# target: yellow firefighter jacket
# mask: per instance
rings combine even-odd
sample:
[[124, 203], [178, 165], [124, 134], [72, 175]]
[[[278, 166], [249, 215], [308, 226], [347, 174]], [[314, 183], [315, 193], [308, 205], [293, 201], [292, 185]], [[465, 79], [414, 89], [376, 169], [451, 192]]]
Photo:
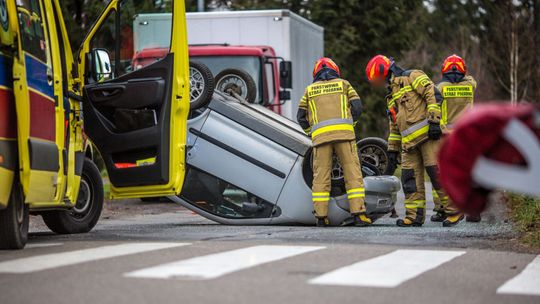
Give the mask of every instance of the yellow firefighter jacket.
[[429, 122], [439, 123], [441, 118], [440, 102], [438, 102], [435, 93], [435, 86], [428, 76], [422, 70], [409, 70], [398, 76], [394, 75], [391, 77], [389, 88], [390, 93], [387, 97], [387, 103], [390, 119], [389, 151], [399, 151], [400, 147], [405, 150], [411, 149], [428, 139]]
[[453, 125], [461, 114], [472, 106], [474, 102], [474, 94], [477, 85], [476, 82], [472, 76], [465, 76], [462, 81], [455, 83], [444, 81], [438, 84], [437, 88], [443, 96], [443, 101], [441, 107], [441, 127], [443, 132], [447, 133], [451, 132]]
[[317, 81], [307, 87], [303, 96], [299, 104], [299, 108], [306, 110], [310, 127], [307, 131], [311, 133], [314, 147], [325, 143], [348, 140], [354, 140], [355, 136], [349, 101], [360, 98], [357, 93], [348, 81], [338, 78], [327, 81]]

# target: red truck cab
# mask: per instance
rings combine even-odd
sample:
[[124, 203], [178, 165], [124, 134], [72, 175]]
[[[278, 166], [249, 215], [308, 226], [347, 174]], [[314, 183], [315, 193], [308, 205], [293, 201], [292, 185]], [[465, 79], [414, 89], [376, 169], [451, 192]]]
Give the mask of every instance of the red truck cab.
[[[257, 86], [257, 96], [254, 102], [266, 106], [271, 110], [282, 115], [282, 106], [284, 102], [290, 99], [290, 93], [284, 89], [291, 87], [291, 83], [290, 62], [286, 62], [281, 58], [277, 57], [273, 48], [269, 46], [233, 46], [226, 44], [206, 44], [204, 45], [189, 45], [189, 58], [204, 64], [210, 69], [214, 77], [222, 71], [226, 69], [236, 69], [245, 71], [252, 77]], [[133, 61], [133, 68], [138, 69], [147, 65], [163, 57], [167, 53], [168, 49], [158, 48], [147, 48], [135, 53]]]

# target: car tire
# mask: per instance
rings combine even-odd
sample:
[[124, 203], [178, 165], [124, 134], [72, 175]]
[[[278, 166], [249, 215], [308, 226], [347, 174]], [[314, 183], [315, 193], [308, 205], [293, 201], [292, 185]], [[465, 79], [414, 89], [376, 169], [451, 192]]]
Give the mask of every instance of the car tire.
[[215, 84], [213, 75], [209, 68], [205, 65], [199, 62], [195, 61], [190, 61], [190, 109], [195, 110], [201, 108], [206, 107], [211, 100], [214, 90]]
[[0, 249], [22, 249], [26, 244], [28, 239], [29, 219], [29, 206], [24, 201], [24, 195], [19, 180], [18, 176], [15, 176], [8, 204], [6, 208], [0, 211]]
[[246, 72], [242, 70], [236, 69], [226, 69], [222, 71], [215, 77], [216, 81], [216, 90], [226, 93], [235, 97], [237, 97], [230, 93], [233, 92], [244, 100], [249, 103], [254, 103], [256, 99], [257, 93], [257, 87], [255, 82], [253, 78]]
[[389, 172], [388, 163], [388, 144], [386, 140], [380, 138], [374, 137], [369, 137], [359, 140], [357, 143], [357, 148], [361, 157], [362, 163], [366, 163], [370, 164], [374, 166], [378, 169], [381, 174], [386, 175], [393, 175], [393, 172]]
[[92, 230], [97, 223], [100, 217], [102, 211], [104, 198], [103, 183], [97, 166], [89, 159], [85, 157], [81, 179], [81, 183], [76, 204], [71, 210], [64, 210], [50, 211], [42, 213], [43, 220], [49, 229], [58, 234], [67, 234], [86, 233]]

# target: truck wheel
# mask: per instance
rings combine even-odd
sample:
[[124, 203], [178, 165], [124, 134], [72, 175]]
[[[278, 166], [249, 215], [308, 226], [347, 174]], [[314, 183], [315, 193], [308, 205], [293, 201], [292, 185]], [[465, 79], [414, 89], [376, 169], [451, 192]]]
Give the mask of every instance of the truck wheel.
[[83, 171], [81, 178], [81, 183], [76, 204], [72, 209], [68, 210], [49, 211], [42, 213], [43, 220], [49, 229], [58, 234], [66, 234], [85, 233], [91, 231], [98, 221], [101, 214], [104, 199], [103, 184], [99, 171], [95, 164], [87, 158], [84, 161]]
[[251, 76], [246, 72], [242, 70], [236, 69], [225, 69], [216, 76], [216, 88], [217, 90], [228, 94], [232, 96], [238, 95], [244, 100], [250, 103], [254, 103], [256, 99], [257, 93], [257, 87], [255, 82]]
[[0, 210], [0, 249], [22, 249], [26, 244], [28, 239], [29, 219], [29, 206], [24, 201], [24, 196], [19, 181], [18, 176], [15, 176], [8, 205], [6, 209]]
[[383, 139], [375, 137], [370, 137], [357, 141], [357, 148], [361, 157], [362, 163], [368, 163], [374, 166], [384, 175], [393, 175], [393, 172], [387, 172], [388, 162], [388, 157], [387, 152], [388, 146], [387, 142]]
[[209, 68], [205, 65], [199, 62], [195, 61], [190, 61], [190, 108], [193, 110], [198, 109], [204, 107], [211, 101], [214, 90], [215, 83], [214, 82], [214, 78]]

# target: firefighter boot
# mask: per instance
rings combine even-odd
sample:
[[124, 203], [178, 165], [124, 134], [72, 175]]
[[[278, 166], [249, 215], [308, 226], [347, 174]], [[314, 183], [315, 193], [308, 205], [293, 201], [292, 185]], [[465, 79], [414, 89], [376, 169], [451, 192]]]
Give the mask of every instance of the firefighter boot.
[[464, 217], [463, 213], [458, 213], [451, 215], [447, 216], [446, 220], [443, 221], [443, 227], [452, 227], [459, 223], [460, 221], [464, 219]]
[[430, 219], [432, 223], [433, 222], [444, 222], [442, 221], [446, 220], [447, 216], [444, 211], [437, 211], [436, 213], [432, 215]]
[[420, 227], [423, 225], [425, 217], [425, 209], [423, 208], [417, 208], [415, 209], [406, 209], [406, 215], [404, 219], [399, 219], [396, 221], [396, 225], [400, 227]]
[[316, 218], [316, 226], [319, 227], [326, 227], [330, 226], [330, 223], [327, 217], [324, 217], [320, 218]]
[[372, 223], [371, 219], [366, 216], [365, 213], [361, 213], [359, 214], [353, 215], [353, 221], [354, 219], [353, 225], [357, 227], [361, 227], [370, 226]]
[[455, 206], [451, 200], [450, 201], [446, 195], [446, 201], [442, 203], [444, 207], [444, 211], [447, 216], [445, 220], [443, 222], [443, 227], [452, 227], [454, 226], [462, 220], [464, 219], [464, 214]]
[[446, 214], [444, 211], [444, 207], [440, 198], [436, 190], [434, 188], [432, 191], [433, 199], [433, 201], [435, 206], [434, 210], [435, 214], [433, 214], [430, 218], [431, 222], [443, 222], [446, 218]]

